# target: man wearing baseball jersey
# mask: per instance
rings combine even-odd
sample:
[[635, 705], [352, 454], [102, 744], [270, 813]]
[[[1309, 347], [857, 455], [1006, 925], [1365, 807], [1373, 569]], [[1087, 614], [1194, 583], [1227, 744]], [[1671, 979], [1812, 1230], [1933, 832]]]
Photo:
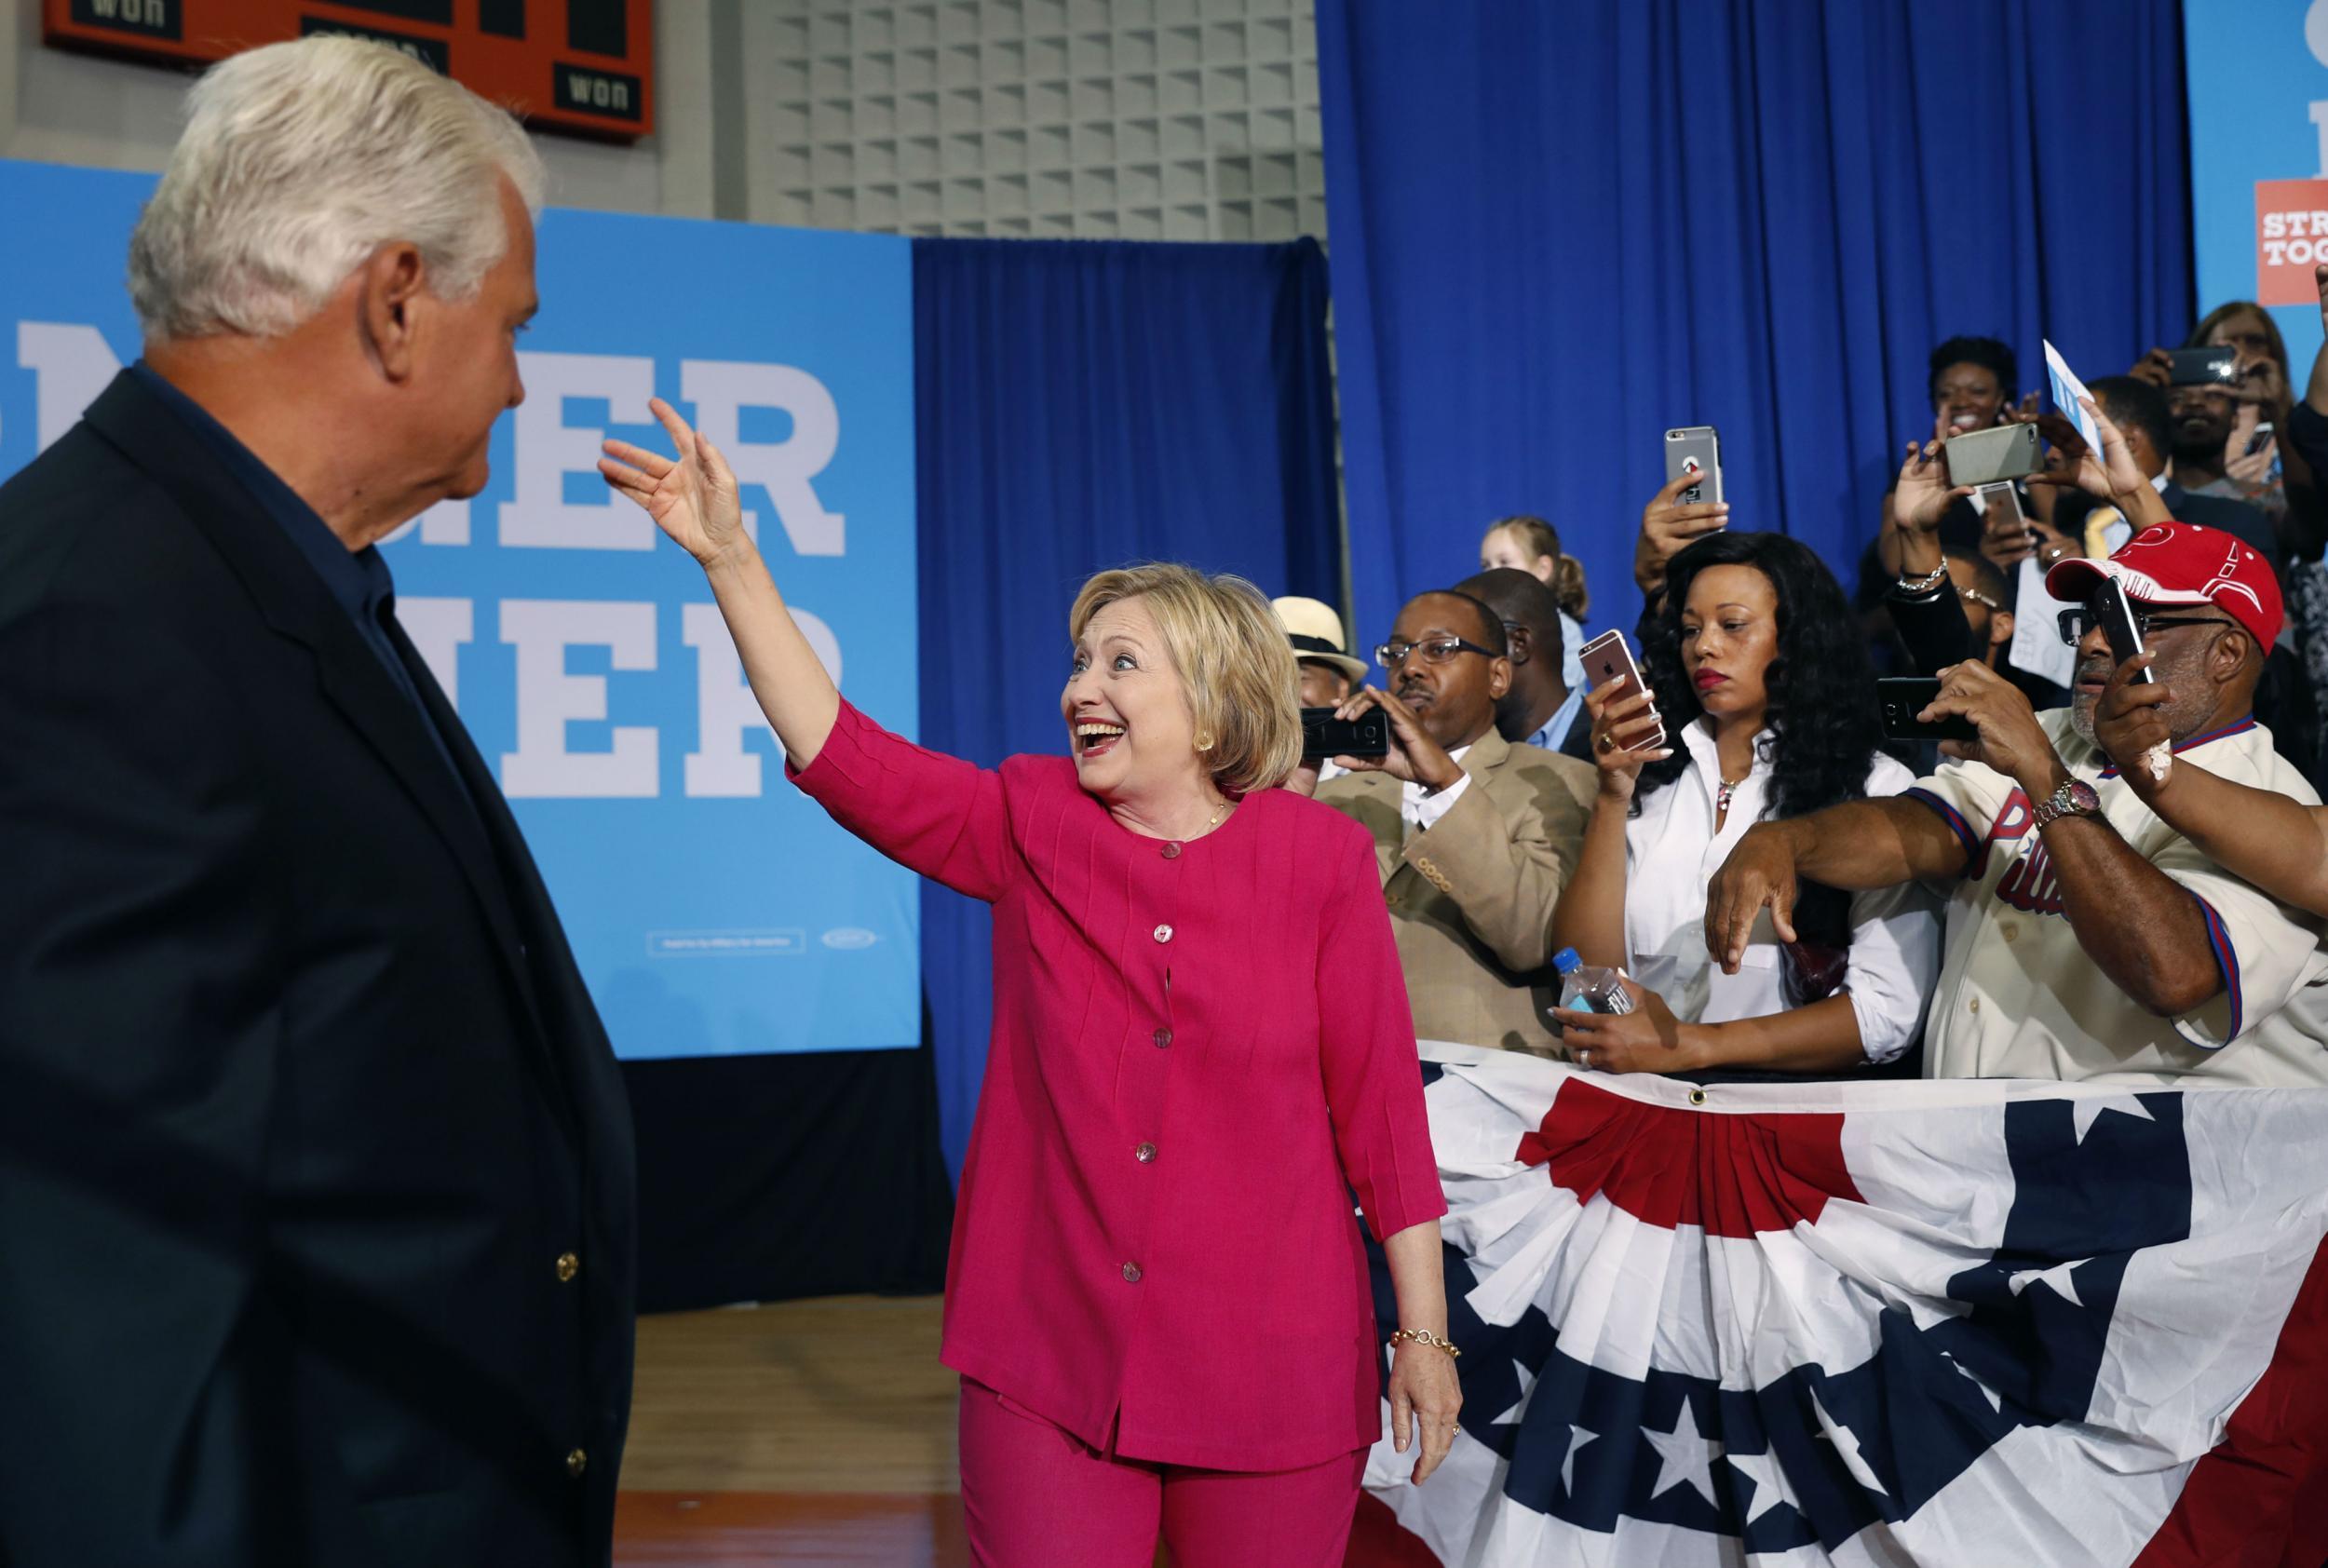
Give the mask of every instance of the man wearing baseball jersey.
[[1980, 738], [1942, 744], [1952, 762], [1900, 797], [1859, 801], [1751, 830], [1710, 885], [1707, 946], [1732, 971], [1759, 919], [1788, 939], [1797, 876], [1852, 890], [1921, 879], [1953, 885], [1943, 964], [1926, 1025], [1927, 1075], [2280, 1086], [2328, 1085], [2328, 965], [2318, 923], [2223, 871], [2143, 804], [2119, 767], [2172, 766], [2169, 757], [2111, 759], [2093, 741], [2092, 712], [2115, 664], [2091, 597], [2107, 576], [2132, 600], [2155, 675], [2175, 694], [2164, 710], [2173, 748], [2222, 776], [2312, 804], [2318, 797], [2252, 718], [2254, 685], [2283, 620], [2281, 594], [2268, 562], [2229, 534], [2164, 521], [2146, 528], [2106, 561], [2068, 559], [2048, 573], [2048, 591], [2078, 608], [2062, 613], [2063, 635], [2079, 650], [2071, 708], [2037, 714], [2013, 684], [1978, 662], [1952, 666], [1925, 718], [1963, 717]]

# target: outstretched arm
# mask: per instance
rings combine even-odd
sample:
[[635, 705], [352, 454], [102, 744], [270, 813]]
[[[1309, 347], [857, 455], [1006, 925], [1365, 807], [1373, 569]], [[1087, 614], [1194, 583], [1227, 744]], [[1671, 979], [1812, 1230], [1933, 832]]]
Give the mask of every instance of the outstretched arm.
[[598, 467], [612, 488], [637, 503], [703, 567], [754, 694], [795, 769], [805, 769], [821, 750], [838, 713], [840, 694], [793, 619], [742, 520], [737, 480], [713, 444], [689, 426], [667, 401], [652, 399], [649, 409], [672, 438], [679, 456], [674, 460], [626, 442], [609, 439]]
[[2163, 683], [2134, 684], [2131, 676], [2152, 660], [2146, 651], [2118, 667], [2096, 707], [2096, 739], [2121, 769], [2121, 775], [2151, 809], [2217, 864], [2278, 900], [2316, 914], [2328, 915], [2328, 806], [2308, 805], [2288, 795], [2226, 779], [2193, 762], [2176, 758], [2159, 781], [2139, 762], [2148, 749], [2172, 740], [2161, 709], [2173, 698], [2172, 689]]
[[1960, 875], [1968, 863], [1968, 848], [1942, 817], [1914, 799], [1888, 797], [1848, 802], [1801, 817], [1756, 825], [1748, 831], [1709, 885], [1705, 922], [1708, 951], [1729, 975], [1738, 973], [1755, 921], [1764, 907], [1771, 909], [1774, 929], [1782, 941], [1797, 939], [1791, 919], [1800, 878], [1851, 891], [1891, 886], [1908, 881], [1942, 880]]

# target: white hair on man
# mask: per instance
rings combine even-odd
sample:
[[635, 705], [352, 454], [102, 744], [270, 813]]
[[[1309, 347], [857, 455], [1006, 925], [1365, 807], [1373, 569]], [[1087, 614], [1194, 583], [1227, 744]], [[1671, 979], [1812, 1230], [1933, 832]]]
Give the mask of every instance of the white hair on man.
[[232, 334], [264, 337], [285, 333], [311, 317], [353, 271], [384, 245], [407, 241], [418, 249], [429, 291], [453, 302], [470, 297], [507, 248], [497, 180], [505, 176], [534, 216], [541, 210], [546, 178], [539, 155], [512, 115], [389, 46], [346, 37], [320, 35], [251, 49], [210, 68], [189, 93], [189, 122], [131, 239], [129, 267], [130, 295], [149, 342]]

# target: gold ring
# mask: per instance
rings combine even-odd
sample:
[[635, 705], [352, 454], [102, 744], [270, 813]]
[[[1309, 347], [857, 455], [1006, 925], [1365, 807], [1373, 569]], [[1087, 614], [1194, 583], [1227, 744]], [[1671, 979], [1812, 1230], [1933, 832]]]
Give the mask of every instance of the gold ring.
[[1613, 733], [1604, 733], [1600, 737], [1598, 742], [1599, 750], [1605, 753], [1613, 751], [1616, 748]]

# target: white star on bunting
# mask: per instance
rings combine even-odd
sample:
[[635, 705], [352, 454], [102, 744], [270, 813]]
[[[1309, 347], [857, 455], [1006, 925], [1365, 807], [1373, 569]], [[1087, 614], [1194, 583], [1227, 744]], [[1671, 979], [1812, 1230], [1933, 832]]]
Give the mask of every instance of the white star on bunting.
[[2156, 1118], [2137, 1095], [2131, 1093], [2093, 1093], [2069, 1096], [2076, 1141], [2081, 1146], [2095, 1121], [2105, 1111], [2113, 1111], [2155, 1123]]
[[2085, 1304], [2078, 1294], [2072, 1275], [2077, 1261], [2056, 1264], [2044, 1270], [2025, 1270], [2013, 1273], [2009, 1277], [2009, 1288], [2017, 1298], [2033, 1283], [2042, 1282], [2065, 1300], [2081, 1307]]
[[1696, 1426], [1692, 1406], [1685, 1394], [1672, 1431], [1659, 1431], [1644, 1426], [1644, 1435], [1659, 1455], [1660, 1469], [1652, 1498], [1685, 1481], [1711, 1504], [1715, 1504], [1711, 1470], [1713, 1460], [1721, 1455], [1721, 1444], [1700, 1436]]
[[1570, 1441], [1562, 1462], [1561, 1474], [1563, 1491], [1569, 1496], [1574, 1497], [1573, 1469], [1577, 1456], [1581, 1448], [1597, 1440], [1598, 1434], [1572, 1424]]
[[1510, 1408], [1495, 1418], [1489, 1425], [1512, 1425], [1519, 1421], [1526, 1406], [1536, 1374], [1524, 1361], [1514, 1358], [1513, 1363], [1518, 1374], [1518, 1396]]
[[1882, 1495], [1888, 1495], [1861, 1451], [1859, 1440], [1848, 1427], [1838, 1423], [1826, 1411], [1814, 1389], [1811, 1396], [1816, 1415], [1821, 1428], [1820, 1436], [1831, 1442], [1851, 1475], [1864, 1489]]
[[1748, 1499], [1745, 1520], [1749, 1526], [1771, 1509], [1782, 1504], [1799, 1509], [1799, 1499], [1792, 1490], [1774, 1449], [1758, 1454], [1727, 1453], [1724, 1456], [1731, 1467], [1747, 1479], [1753, 1489]]
[[2001, 1395], [1992, 1388], [1954, 1357], [1944, 1355], [1943, 1358], [1954, 1370], [1971, 1382], [1986, 1399], [1996, 1413], [2001, 1413]]

